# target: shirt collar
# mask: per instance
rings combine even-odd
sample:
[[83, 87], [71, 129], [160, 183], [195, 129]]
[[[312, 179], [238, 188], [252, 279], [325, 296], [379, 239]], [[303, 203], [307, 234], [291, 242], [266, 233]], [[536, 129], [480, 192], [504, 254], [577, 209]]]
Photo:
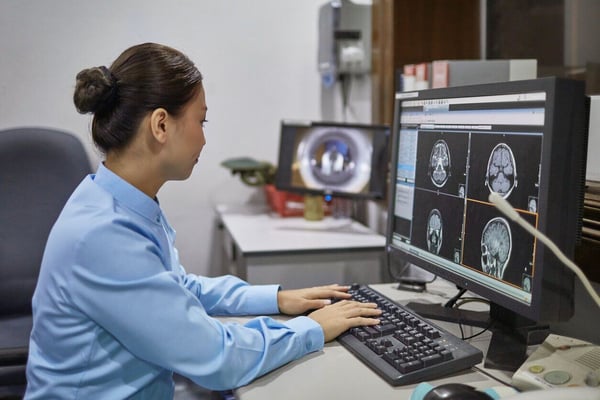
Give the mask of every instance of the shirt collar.
[[122, 205], [155, 222], [160, 222], [161, 211], [157, 200], [151, 198], [141, 191], [117, 175], [100, 163], [97, 171], [93, 178], [94, 182], [107, 191], [112, 194], [115, 199]]

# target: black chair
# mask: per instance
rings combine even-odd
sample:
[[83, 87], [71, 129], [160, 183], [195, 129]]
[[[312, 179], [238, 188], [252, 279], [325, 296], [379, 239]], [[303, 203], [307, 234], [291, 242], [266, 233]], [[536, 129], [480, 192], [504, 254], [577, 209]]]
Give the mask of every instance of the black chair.
[[91, 172], [91, 165], [81, 141], [71, 134], [50, 129], [36, 128], [19, 128], [0, 131], [0, 397], [21, 394], [26, 385], [25, 372], [30, 331], [32, 326], [31, 301], [37, 280], [43, 252], [49, 231], [71, 193], [84, 177]]

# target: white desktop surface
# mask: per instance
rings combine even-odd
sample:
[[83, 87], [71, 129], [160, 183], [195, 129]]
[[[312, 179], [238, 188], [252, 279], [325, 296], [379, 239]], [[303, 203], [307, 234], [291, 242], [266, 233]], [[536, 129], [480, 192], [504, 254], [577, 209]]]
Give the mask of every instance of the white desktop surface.
[[388, 280], [384, 261], [385, 237], [352, 219], [338, 219], [327, 217], [319, 221], [308, 221], [301, 217], [282, 217], [264, 207], [254, 208], [247, 206], [221, 206], [216, 209], [222, 228], [224, 270], [254, 284], [279, 284], [288, 289], [316, 286], [334, 283], [348, 284], [356, 282], [384, 282]]
[[[325, 345], [324, 349], [281, 367], [245, 386], [236, 390], [236, 397], [241, 400], [296, 399], [388, 399], [392, 400], [409, 399], [416, 385], [411, 385], [394, 387], [390, 385], [338, 343], [334, 341]], [[445, 281], [440, 279], [429, 285], [427, 293], [415, 293], [395, 290], [395, 283], [369, 285], [393, 300], [403, 303], [413, 300], [438, 303], [445, 302], [457, 292], [456, 287]], [[503, 371], [486, 371], [496, 377], [497, 381], [482, 372], [471, 369], [429, 382], [435, 385], [446, 383], [465, 383], [480, 389], [503, 385], [501, 382], [510, 382], [510, 374]], [[468, 342], [481, 349], [485, 355], [490, 337], [488, 333]], [[438, 325], [460, 337], [460, 332], [455, 324], [432, 321]], [[482, 328], [464, 327], [466, 336], [477, 332]], [[476, 367], [483, 369], [483, 362]]]
[[281, 217], [272, 213], [261, 211], [230, 209], [220, 205], [217, 210], [223, 223], [240, 249], [245, 255], [252, 254], [269, 254], [281, 252], [303, 252], [324, 250], [329, 251], [373, 248], [383, 250], [385, 243], [385, 237], [376, 233], [365, 226], [350, 219], [335, 219], [331, 217], [327, 217], [319, 221], [308, 221], [301, 217]]

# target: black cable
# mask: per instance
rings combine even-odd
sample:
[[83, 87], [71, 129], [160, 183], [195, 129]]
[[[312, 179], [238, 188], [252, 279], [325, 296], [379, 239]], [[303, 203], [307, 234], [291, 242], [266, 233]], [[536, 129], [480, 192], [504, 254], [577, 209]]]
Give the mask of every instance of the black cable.
[[444, 307], [453, 308], [455, 304], [460, 298], [467, 290], [462, 288], [459, 288], [459, 292], [445, 303], [444, 306]]
[[[493, 323], [494, 322], [490, 321], [489, 325], [485, 328], [478, 332], [470, 336], [462, 338], [464, 340], [469, 340], [481, 335], [490, 329]], [[462, 333], [462, 330], [461, 331]]]
[[350, 96], [351, 84], [351, 75], [346, 73], [341, 73], [337, 76], [340, 83], [340, 87], [342, 104], [342, 111], [344, 122], [346, 119], [346, 109], [347, 111]]
[[481, 335], [487, 331], [491, 328], [493, 324], [493, 320], [490, 319], [490, 320], [487, 326], [478, 332], [470, 336], [466, 337], [464, 336], [464, 332], [462, 327], [462, 323], [460, 321], [458, 322], [461, 333], [461, 339], [466, 341], [472, 339]]
[[[472, 297], [468, 297], [462, 298], [461, 302], [457, 304], [457, 302], [460, 298], [467, 290], [460, 289], [458, 294], [448, 301], [446, 304], [450, 303], [452, 301], [452, 307], [458, 309], [460, 314], [460, 306], [470, 302], [481, 302], [486, 304], [490, 304], [488, 300], [482, 298]], [[470, 336], [466, 337], [464, 335], [463, 325], [461, 319], [459, 319], [458, 323], [461, 334], [461, 340], [469, 340], [481, 335], [487, 331], [491, 328], [493, 324], [493, 320], [490, 318], [488, 325], [480, 331]]]

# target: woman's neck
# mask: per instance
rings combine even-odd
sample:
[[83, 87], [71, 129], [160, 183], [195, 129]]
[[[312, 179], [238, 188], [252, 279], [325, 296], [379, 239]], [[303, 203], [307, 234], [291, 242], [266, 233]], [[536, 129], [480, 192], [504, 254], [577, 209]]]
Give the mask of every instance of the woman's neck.
[[153, 199], [155, 198], [160, 188], [165, 183], [159, 178], [159, 174], [146, 157], [137, 157], [127, 152], [119, 153], [109, 152], [104, 163], [105, 167]]

